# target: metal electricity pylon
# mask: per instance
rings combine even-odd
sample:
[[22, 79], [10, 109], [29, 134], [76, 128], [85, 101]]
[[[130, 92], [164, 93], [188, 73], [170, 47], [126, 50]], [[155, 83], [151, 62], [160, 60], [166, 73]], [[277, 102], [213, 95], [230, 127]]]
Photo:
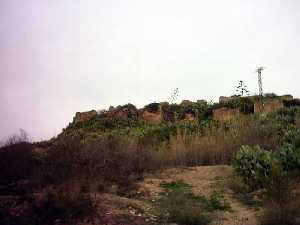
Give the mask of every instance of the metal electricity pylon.
[[179, 89], [177, 87], [172, 94], [170, 99], [170, 103], [173, 104], [175, 103], [178, 97], [179, 93]]
[[259, 95], [262, 96], [263, 96], [263, 91], [262, 82], [262, 78], [261, 75], [262, 71], [266, 68], [261, 66], [257, 68], [256, 71], [258, 75], [258, 79], [259, 91]]

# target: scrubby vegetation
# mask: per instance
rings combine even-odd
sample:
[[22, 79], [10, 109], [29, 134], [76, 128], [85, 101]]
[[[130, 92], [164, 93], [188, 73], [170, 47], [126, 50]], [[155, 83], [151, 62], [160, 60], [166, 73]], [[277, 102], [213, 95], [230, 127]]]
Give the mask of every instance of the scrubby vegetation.
[[[10, 196], [9, 201], [1, 201], [0, 224], [52, 224], [56, 221], [67, 224], [71, 224], [90, 215], [95, 207], [94, 195], [103, 192], [130, 197], [137, 184], [143, 177], [145, 173], [173, 167], [210, 165], [233, 164], [237, 178], [245, 195], [254, 191], [263, 190], [263, 204], [275, 210], [266, 210], [263, 222], [267, 224], [292, 224], [297, 215], [296, 201], [290, 201], [296, 198], [295, 185], [299, 176], [300, 164], [300, 129], [299, 125], [300, 107], [294, 106], [270, 113], [253, 114], [253, 103], [250, 98], [244, 97], [234, 99], [226, 103], [218, 104], [209, 104], [203, 101], [195, 103], [187, 102], [181, 105], [171, 104], [151, 104], [146, 107], [149, 112], [157, 112], [161, 110], [164, 121], [160, 124], [149, 124], [139, 120], [136, 116], [122, 117], [108, 117], [101, 113], [89, 120], [77, 124], [71, 123], [57, 138], [45, 143], [29, 143], [27, 139], [15, 137], [11, 138], [0, 150], [0, 196]], [[161, 184], [165, 191], [156, 207], [167, 212], [167, 221], [182, 224], [208, 224], [213, 211], [230, 209], [221, 192], [216, 192], [209, 198], [193, 194], [189, 185], [181, 182]], [[225, 106], [239, 109], [242, 114], [233, 121], [221, 123], [212, 119], [212, 110]], [[196, 119], [192, 121], [183, 119], [189, 113]], [[43, 196], [41, 205], [37, 196]]]
[[261, 223], [270, 225], [279, 224], [295, 224], [295, 220], [299, 217], [300, 213], [299, 208], [300, 204], [299, 199], [299, 193], [296, 192], [297, 183], [299, 183], [300, 171], [300, 160], [299, 127], [294, 126], [295, 117], [299, 116], [299, 108], [293, 108], [286, 110], [282, 110], [269, 116], [277, 122], [273, 124], [277, 127], [281, 137], [277, 148], [264, 150], [259, 146], [242, 146], [233, 159], [233, 164], [236, 174], [241, 178], [245, 188], [249, 193], [262, 188], [264, 200], [267, 209]]
[[[300, 205], [299, 199], [300, 195], [296, 191], [297, 183], [299, 183], [299, 161], [299, 149], [291, 151], [292, 147], [288, 146], [277, 152], [271, 152], [261, 149], [257, 146], [253, 148], [244, 146], [237, 154], [234, 160], [234, 165], [236, 173], [241, 177], [244, 184], [244, 191], [250, 193], [259, 189], [263, 190], [262, 195], [262, 199], [266, 208], [265, 214], [262, 219], [262, 223], [270, 225], [279, 224], [283, 224], [290, 225], [294, 224], [300, 213], [299, 209]], [[294, 159], [290, 161], [286, 160], [290, 158]]]
[[160, 185], [166, 190], [161, 195], [158, 201], [159, 206], [162, 210], [162, 218], [167, 220], [167, 222], [175, 222], [181, 225], [200, 225], [209, 224], [213, 212], [217, 210], [229, 211], [230, 207], [229, 203], [224, 198], [223, 193], [215, 191], [208, 199], [203, 196], [195, 195], [191, 190], [191, 186], [187, 184], [182, 181], [176, 181], [178, 182], [164, 183]]

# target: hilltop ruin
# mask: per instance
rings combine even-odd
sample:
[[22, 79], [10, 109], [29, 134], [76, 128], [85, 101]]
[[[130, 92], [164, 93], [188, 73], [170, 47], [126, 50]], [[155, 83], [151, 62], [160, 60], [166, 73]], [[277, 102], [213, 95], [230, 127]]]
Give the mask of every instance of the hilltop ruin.
[[274, 96], [276, 95], [267, 95], [263, 97], [257, 96], [242, 97], [238, 96], [225, 97], [221, 96], [218, 101], [220, 102], [210, 105], [204, 100], [199, 100], [195, 102], [184, 100], [179, 104], [169, 104], [168, 102], [152, 103], [140, 109], [131, 104], [127, 104], [122, 106], [112, 107], [112, 106], [106, 111], [97, 112], [96, 110], [93, 110], [85, 112], [77, 112], [73, 120], [75, 125], [89, 120], [98, 116], [105, 118], [128, 119], [132, 119], [142, 121], [148, 124], [159, 124], [165, 122], [184, 121], [195, 122], [199, 122], [203, 116], [209, 116], [214, 120], [224, 123], [234, 119], [242, 114], [267, 113], [273, 112], [283, 108], [298, 105], [300, 105], [300, 99], [294, 99], [292, 95]]

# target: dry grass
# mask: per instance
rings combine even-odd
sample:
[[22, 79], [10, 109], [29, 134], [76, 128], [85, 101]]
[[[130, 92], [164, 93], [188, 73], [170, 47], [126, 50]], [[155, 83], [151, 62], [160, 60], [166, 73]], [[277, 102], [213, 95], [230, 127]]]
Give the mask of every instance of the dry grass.
[[[57, 139], [43, 159], [39, 159], [37, 164], [33, 171], [35, 179], [40, 180], [44, 185], [51, 184], [58, 184], [70, 179], [81, 179], [92, 180], [91, 183], [95, 183], [95, 179], [99, 183], [104, 182], [101, 189], [105, 189], [106, 185], [116, 184], [121, 187], [130, 187], [138, 179], [142, 177], [144, 172], [176, 166], [188, 166], [207, 165], [230, 164], [233, 154], [239, 149], [241, 145], [254, 145], [258, 144], [264, 148], [272, 148], [278, 144], [278, 138], [274, 133], [276, 132], [269, 127], [265, 128], [269, 135], [265, 135], [264, 127], [260, 126], [255, 118], [251, 116], [238, 118], [229, 124], [218, 127], [209, 125], [204, 129], [191, 133], [188, 129], [178, 128], [176, 135], [163, 142], [158, 142], [156, 146], [141, 143], [138, 138], [114, 135], [87, 139], [83, 138], [80, 134]], [[20, 154], [18, 153], [13, 153], [10, 160], [6, 160], [6, 170], [10, 172], [10, 162]], [[6, 154], [6, 150], [2, 149], [1, 154]]]
[[298, 174], [295, 174], [290, 172], [288, 173], [282, 170], [281, 166], [274, 166], [271, 168], [271, 172], [266, 182], [266, 189], [265, 193], [266, 209], [263, 218], [263, 225], [279, 225], [283, 224], [287, 225], [291, 225], [300, 224], [295, 220], [299, 219], [300, 211], [300, 195], [296, 191], [297, 186], [299, 182]]
[[230, 164], [233, 154], [243, 145], [258, 145], [266, 147], [268, 149], [272, 148], [278, 144], [278, 138], [275, 134], [270, 137], [263, 135], [259, 127], [253, 118], [249, 117], [245, 118], [243, 117], [232, 122], [225, 130], [224, 127], [207, 129], [202, 133], [189, 134], [186, 132], [177, 132], [177, 135], [170, 138], [169, 145], [169, 149], [165, 149], [162, 155], [165, 165], [182, 166], [207, 165]]

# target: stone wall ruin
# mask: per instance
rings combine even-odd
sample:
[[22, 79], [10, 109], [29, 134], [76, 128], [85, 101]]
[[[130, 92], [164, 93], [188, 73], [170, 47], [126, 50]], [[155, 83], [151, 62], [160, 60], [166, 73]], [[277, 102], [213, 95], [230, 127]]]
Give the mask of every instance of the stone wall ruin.
[[228, 122], [234, 119], [240, 115], [240, 111], [238, 109], [234, 109], [226, 107], [220, 107], [222, 108], [214, 109], [213, 112], [213, 119], [218, 121], [222, 123]]
[[97, 114], [96, 110], [90, 110], [92, 111], [82, 112], [76, 112], [75, 117], [73, 119], [74, 124], [77, 124], [82, 122], [87, 121], [91, 119], [97, 115]]
[[[174, 109], [171, 109], [169, 103], [164, 102], [162, 103], [152, 103], [141, 109], [137, 109], [134, 105], [130, 104], [116, 107], [110, 107], [108, 111], [104, 111], [101, 116], [109, 118], [136, 119], [143, 121], [148, 124], [159, 124], [163, 122], [175, 122], [175, 113]], [[253, 101], [254, 113], [260, 113], [264, 112], [266, 113], [273, 112], [285, 107], [290, 107], [296, 105], [300, 105], [300, 100], [295, 99], [290, 95], [282, 95], [284, 96], [264, 97], [261, 100], [259, 96], [254, 96], [246, 97], [250, 100], [250, 105]], [[234, 119], [242, 114], [239, 110], [230, 104], [231, 101], [241, 97], [236, 96], [228, 97], [221, 96], [219, 99], [220, 104], [219, 107], [212, 110], [212, 115], [213, 119], [224, 123]], [[183, 107], [184, 111], [178, 120], [182, 120], [192, 122], [198, 122], [198, 115], [196, 115], [193, 109], [188, 107], [196, 103], [184, 99], [179, 105], [174, 105], [177, 107]], [[97, 112], [94, 110], [86, 112], [77, 112], [73, 121], [76, 124], [89, 120], [97, 116]], [[203, 99], [198, 101], [200, 102], [207, 103]]]

